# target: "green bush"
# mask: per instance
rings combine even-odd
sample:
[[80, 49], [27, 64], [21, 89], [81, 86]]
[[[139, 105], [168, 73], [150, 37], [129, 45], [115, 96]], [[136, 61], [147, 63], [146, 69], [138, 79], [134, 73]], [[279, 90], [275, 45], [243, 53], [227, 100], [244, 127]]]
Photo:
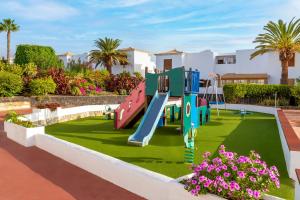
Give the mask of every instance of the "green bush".
[[91, 71], [89, 75], [85, 75], [85, 78], [89, 80], [91, 82], [95, 83], [96, 86], [103, 88], [105, 87], [105, 81], [110, 78], [110, 72], [109, 74], [108, 70], [104, 69], [103, 70], [99, 70]]
[[12, 123], [17, 124], [24, 127], [29, 128], [31, 128], [36, 127], [31, 123], [33, 122], [28, 121], [24, 121], [21, 119], [19, 119], [23, 116], [21, 116], [14, 111], [9, 111], [9, 112], [5, 117], [5, 121], [11, 122]]
[[226, 84], [223, 89], [225, 97], [227, 102], [230, 102], [235, 103], [239, 101], [239, 99], [244, 98], [256, 99], [257, 101], [258, 102], [262, 102], [266, 100], [264, 99], [274, 99], [275, 97], [275, 93], [277, 94], [277, 98], [280, 99], [285, 99], [289, 100], [291, 97], [291, 91], [292, 87], [291, 86], [283, 85], [266, 85], [246, 84]]
[[31, 77], [31, 78], [37, 75], [37, 66], [33, 63], [29, 63], [22, 65], [23, 73], [23, 75], [27, 77]]
[[293, 87], [291, 91], [292, 95], [295, 99], [297, 104], [298, 104], [299, 107], [300, 105], [300, 85]]
[[15, 95], [21, 92], [23, 86], [22, 79], [21, 77], [15, 74], [9, 72], [1, 71], [0, 72], [0, 96], [5, 97], [10, 97]]
[[33, 63], [39, 67], [43, 68], [56, 67], [63, 67], [63, 64], [61, 60], [57, 57], [53, 48], [52, 47], [33, 45], [18, 45], [16, 50], [15, 59], [14, 63], [21, 65], [29, 63]]
[[41, 78], [32, 80], [29, 84], [30, 92], [31, 90], [31, 95], [42, 96], [49, 94], [54, 93], [56, 88], [56, 84], [55, 83], [51, 77], [47, 77], [49, 78]]
[[4, 71], [9, 72], [13, 74], [15, 74], [21, 76], [23, 75], [23, 70], [21, 66], [16, 64], [12, 64], [0, 63], [0, 71]]

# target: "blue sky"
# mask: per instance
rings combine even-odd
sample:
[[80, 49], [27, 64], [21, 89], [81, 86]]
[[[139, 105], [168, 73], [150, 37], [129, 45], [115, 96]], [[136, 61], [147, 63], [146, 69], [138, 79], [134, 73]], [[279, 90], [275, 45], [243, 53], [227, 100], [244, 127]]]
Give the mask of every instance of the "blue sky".
[[[87, 52], [94, 48], [94, 39], [106, 37], [118, 38], [122, 40], [122, 47], [130, 46], [141, 49], [157, 52], [176, 48], [183, 51], [194, 52], [209, 49], [219, 52], [231, 52], [237, 49], [254, 48], [252, 42], [256, 35], [261, 32], [263, 27], [268, 21], [281, 19], [288, 20], [295, 16], [300, 18], [300, 0], [294, 0], [181, 0], [92, 0], [66, 0], [62, 1], [54, 0], [0, 0], [0, 19], [7, 18], [13, 18], [21, 27], [20, 31], [12, 34], [12, 50], [14, 51], [17, 44], [25, 43], [30, 44], [50, 45], [59, 53], [70, 51], [76, 53]], [[4, 55], [6, 50], [6, 34], [0, 33], [0, 54]]]

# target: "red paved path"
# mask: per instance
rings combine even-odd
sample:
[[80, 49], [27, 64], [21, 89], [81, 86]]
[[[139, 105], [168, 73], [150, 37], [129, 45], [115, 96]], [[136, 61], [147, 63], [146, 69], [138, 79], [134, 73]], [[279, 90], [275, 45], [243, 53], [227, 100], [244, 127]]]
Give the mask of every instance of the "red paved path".
[[300, 110], [284, 110], [284, 112], [289, 122], [293, 128], [299, 139], [300, 139]]
[[142, 199], [142, 198], [128, 191], [113, 184], [76, 167], [36, 147], [26, 148], [8, 139], [2, 131], [3, 124], [0, 120], [0, 199], [11, 200], [64, 200], [77, 199], [81, 200], [116, 199]]

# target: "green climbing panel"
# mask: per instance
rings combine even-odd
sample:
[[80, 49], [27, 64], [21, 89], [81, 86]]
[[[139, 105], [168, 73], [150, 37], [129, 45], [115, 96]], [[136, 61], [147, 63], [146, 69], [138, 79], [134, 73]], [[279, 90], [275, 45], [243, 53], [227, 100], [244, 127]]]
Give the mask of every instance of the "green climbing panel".
[[146, 95], [153, 96], [157, 90], [158, 88], [158, 77], [161, 76], [167, 76], [169, 81], [169, 86], [170, 96], [177, 96], [175, 97], [183, 96], [184, 92], [185, 80], [185, 71], [184, 67], [179, 67], [181, 68], [175, 68], [169, 71], [158, 74], [154, 74], [148, 73], [146, 75]]

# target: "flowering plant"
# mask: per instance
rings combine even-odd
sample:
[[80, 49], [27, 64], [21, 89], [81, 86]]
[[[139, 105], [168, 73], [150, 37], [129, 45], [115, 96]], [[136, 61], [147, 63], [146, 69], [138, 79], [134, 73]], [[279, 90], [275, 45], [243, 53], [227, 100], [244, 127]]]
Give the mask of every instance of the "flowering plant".
[[202, 155], [204, 159], [201, 164], [192, 166], [193, 172], [193, 176], [189, 179], [184, 181], [186, 190], [190, 191], [194, 195], [212, 193], [228, 199], [261, 199], [263, 193], [268, 192], [270, 188], [275, 187], [280, 188], [279, 173], [275, 166], [268, 168], [266, 162], [262, 161], [260, 155], [251, 150], [249, 156], [240, 156], [233, 152], [227, 152], [224, 145], [221, 145], [218, 152], [218, 157], [212, 158], [210, 152], [207, 152]]
[[100, 94], [102, 91], [102, 89], [96, 86], [92, 83], [89, 82], [85, 79], [74, 79], [71, 83], [72, 87], [71, 91], [72, 95], [80, 96], [95, 95]]

